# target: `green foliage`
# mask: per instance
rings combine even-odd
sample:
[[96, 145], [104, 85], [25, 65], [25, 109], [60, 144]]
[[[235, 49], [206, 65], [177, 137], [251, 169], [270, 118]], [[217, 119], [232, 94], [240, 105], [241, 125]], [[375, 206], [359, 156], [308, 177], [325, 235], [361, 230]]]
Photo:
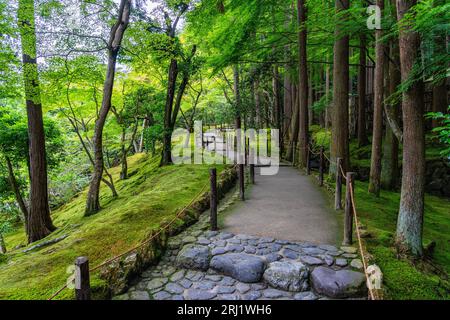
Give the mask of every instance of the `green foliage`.
[[[438, 137], [441, 143], [445, 146], [440, 152], [441, 155], [447, 158], [450, 158], [450, 113], [445, 114], [441, 112], [436, 113], [428, 113], [427, 117], [432, 118], [439, 121], [440, 125], [432, 130]], [[450, 112], [450, 106], [449, 109]]]
[[[114, 200], [104, 184], [101, 189], [102, 211], [87, 218], [83, 216], [87, 190], [85, 190], [62, 207], [52, 212], [52, 217], [58, 229], [44, 240], [55, 238], [65, 234], [69, 235], [66, 239], [51, 246], [25, 254], [20, 249], [8, 252], [8, 257], [13, 263], [0, 265], [0, 299], [46, 299], [67, 281], [66, 268], [71, 265], [77, 256], [84, 255], [89, 257], [90, 265], [94, 266], [136, 245], [146, 238], [151, 231], [158, 230], [162, 224], [173, 218], [179, 210], [188, 204], [209, 181], [208, 167], [197, 165], [178, 165], [159, 167], [160, 158], [140, 154], [129, 158], [129, 180], [119, 181], [120, 168], [116, 167], [111, 169], [120, 197]], [[5, 235], [5, 241], [10, 249], [27, 242], [21, 227]], [[98, 298], [104, 298], [105, 284], [96, 272], [91, 274], [91, 284]], [[65, 290], [57, 299], [73, 299], [73, 290]], [[224, 166], [218, 166], [219, 174]]]

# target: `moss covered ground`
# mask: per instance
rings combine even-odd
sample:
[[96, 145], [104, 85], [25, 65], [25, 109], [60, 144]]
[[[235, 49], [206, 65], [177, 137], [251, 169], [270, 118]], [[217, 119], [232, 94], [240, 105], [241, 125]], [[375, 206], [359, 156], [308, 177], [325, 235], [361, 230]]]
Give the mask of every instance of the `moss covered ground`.
[[[67, 235], [65, 239], [55, 244], [43, 247], [26, 253], [21, 252], [26, 248], [10, 250], [16, 246], [26, 244], [25, 234], [21, 226], [4, 236], [9, 252], [0, 264], [0, 299], [47, 299], [57, 290], [65, 284], [69, 275], [66, 271], [73, 263], [77, 256], [87, 256], [92, 267], [107, 259], [123, 252], [142, 241], [153, 230], [159, 229], [161, 224], [173, 218], [177, 212], [191, 201], [209, 181], [208, 167], [201, 165], [176, 165], [159, 167], [159, 158], [141, 154], [129, 158], [129, 179], [122, 181], [118, 179], [120, 168], [111, 168], [119, 195], [118, 199], [113, 198], [109, 189], [103, 184], [101, 190], [101, 199], [102, 211], [90, 217], [83, 217], [87, 191], [81, 193], [65, 205], [51, 214], [58, 229], [43, 241]], [[93, 272], [91, 282], [96, 298], [104, 297], [106, 284]], [[73, 290], [64, 290], [56, 299], [69, 299], [73, 297]], [[217, 165], [218, 171], [223, 170], [223, 166]]]

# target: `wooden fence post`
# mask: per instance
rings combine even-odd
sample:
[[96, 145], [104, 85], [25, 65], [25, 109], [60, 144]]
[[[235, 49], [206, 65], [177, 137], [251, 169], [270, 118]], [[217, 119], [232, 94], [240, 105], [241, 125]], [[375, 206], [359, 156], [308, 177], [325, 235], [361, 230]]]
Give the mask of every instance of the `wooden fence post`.
[[353, 188], [354, 182], [354, 178], [356, 174], [353, 172], [347, 172], [346, 175], [347, 180], [346, 187], [345, 213], [344, 216], [344, 236], [343, 245], [350, 245], [353, 243], [352, 239], [353, 227], [353, 208], [350, 188]]
[[320, 186], [323, 186], [324, 176], [324, 148], [322, 145], [320, 148], [320, 155], [319, 174], [319, 178]]
[[310, 175], [311, 174], [310, 159], [310, 151], [308, 145], [306, 147], [306, 171], [307, 175]]
[[342, 204], [341, 200], [342, 194], [342, 177], [340, 168], [342, 163], [342, 158], [337, 158], [336, 161], [336, 177], [335, 196], [335, 209], [338, 210], [342, 209]]
[[244, 164], [239, 164], [239, 178], [240, 194], [240, 198], [243, 202], [245, 200], [244, 189], [245, 189], [244, 180]]
[[297, 149], [296, 144], [297, 143], [293, 142], [293, 146], [292, 157], [292, 165], [294, 168], [295, 164], [295, 157]]
[[87, 257], [78, 257], [75, 261], [75, 292], [76, 300], [90, 300], [91, 298], [90, 278], [89, 271], [89, 262]]
[[210, 171], [210, 222], [210, 226], [212, 231], [216, 231], [218, 229], [217, 226], [217, 172], [216, 168], [211, 168]]
[[250, 180], [251, 184], [255, 184], [255, 166], [254, 164], [250, 164]]

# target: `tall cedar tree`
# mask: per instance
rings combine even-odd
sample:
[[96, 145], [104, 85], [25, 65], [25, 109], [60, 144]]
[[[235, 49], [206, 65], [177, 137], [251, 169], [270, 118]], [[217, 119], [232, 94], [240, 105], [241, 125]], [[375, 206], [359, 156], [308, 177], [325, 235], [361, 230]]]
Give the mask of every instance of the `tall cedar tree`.
[[300, 29], [298, 34], [299, 64], [299, 139], [298, 137], [300, 154], [299, 157], [299, 167], [305, 167], [307, 162], [308, 134], [309, 129], [308, 122], [308, 81], [307, 58], [307, 38], [306, 21], [307, 17], [305, 0], [297, 0], [298, 18], [298, 24]]
[[94, 171], [91, 180], [87, 200], [85, 212], [86, 217], [99, 211], [100, 207], [99, 199], [100, 185], [103, 175], [104, 162], [103, 159], [103, 130], [107, 116], [111, 107], [111, 100], [114, 82], [117, 58], [125, 31], [128, 25], [131, 7], [131, 0], [121, 0], [117, 20], [111, 29], [108, 44], [108, 57], [106, 77], [104, 83], [102, 103], [99, 111], [99, 115], [96, 121], [93, 140], [94, 154]]
[[[403, 155], [402, 178], [400, 208], [397, 223], [396, 242], [398, 250], [403, 253], [421, 256], [423, 252], [422, 243], [424, 203], [425, 161], [424, 113], [424, 86], [421, 77], [412, 78], [415, 65], [419, 60], [420, 36], [410, 25], [402, 24], [399, 31], [399, 40], [401, 71], [401, 78], [403, 83], [410, 83], [403, 93], [402, 109], [403, 117]], [[416, 3], [416, 1], [406, 0], [397, 0], [397, 18], [399, 22], [407, 14]]]
[[29, 169], [30, 181], [30, 205], [26, 228], [29, 243], [35, 242], [49, 235], [55, 228], [51, 220], [48, 199], [47, 168], [43, 119], [38, 72], [36, 57], [36, 40], [34, 0], [20, 0], [18, 8], [18, 22], [21, 38], [22, 55], [26, 105], [28, 120], [29, 150], [29, 161], [30, 165]]
[[[379, 28], [375, 33], [376, 42], [375, 47], [375, 53], [376, 57], [375, 68], [374, 95], [373, 129], [370, 175], [368, 191], [378, 196], [380, 195], [381, 177], [381, 156], [382, 152], [383, 114], [383, 104], [384, 82], [384, 74], [385, 46], [382, 41], [383, 32]], [[381, 11], [381, 15], [383, 15], [384, 5], [384, 0], [377, 0], [376, 3]]]
[[[331, 155], [332, 163], [330, 167], [331, 174], [336, 174], [340, 168], [336, 168], [336, 158], [342, 158], [344, 172], [349, 166], [349, 135], [348, 124], [349, 120], [348, 109], [349, 79], [349, 37], [345, 32], [345, 27], [337, 21], [335, 28], [334, 59], [333, 62], [333, 117], [332, 132]], [[336, 13], [340, 13], [349, 9], [349, 0], [335, 0]]]
[[361, 33], [360, 38], [359, 56], [358, 77], [357, 92], [358, 90], [358, 111], [357, 134], [357, 138], [359, 147], [365, 146], [369, 143], [367, 135], [366, 126], [366, 102], [367, 104], [366, 95], [366, 37], [364, 33]]

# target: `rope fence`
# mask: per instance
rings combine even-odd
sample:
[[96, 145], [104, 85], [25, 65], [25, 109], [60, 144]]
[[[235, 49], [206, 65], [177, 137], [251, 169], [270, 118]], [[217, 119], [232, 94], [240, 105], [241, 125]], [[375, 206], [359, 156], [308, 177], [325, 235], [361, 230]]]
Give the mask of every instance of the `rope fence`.
[[[360, 227], [359, 220], [356, 208], [356, 204], [354, 192], [354, 183], [353, 179], [354, 173], [350, 172], [346, 174], [341, 164], [342, 162], [340, 158], [337, 158], [336, 179], [336, 188], [335, 193], [337, 194], [336, 198], [338, 198], [339, 206], [336, 206], [336, 209], [340, 209], [341, 195], [341, 188], [342, 182], [341, 178], [345, 179], [347, 185], [346, 200], [346, 218], [344, 218], [344, 234], [349, 234], [349, 239], [344, 239], [344, 242], [351, 244], [353, 239], [351, 239], [353, 219], [355, 223], [357, 240], [362, 262], [364, 273], [367, 281], [367, 285], [369, 293], [369, 298], [372, 300], [377, 300], [378, 298], [377, 294], [375, 293], [371, 283], [368, 271], [368, 264], [364, 247], [360, 232]], [[308, 153], [315, 155], [319, 155], [321, 160], [320, 165], [320, 172], [321, 186], [323, 183], [323, 159], [326, 159], [331, 165], [331, 161], [324, 151], [322, 146], [319, 152], [315, 151], [308, 145]], [[307, 165], [307, 173], [310, 170], [308, 161]], [[308, 155], [308, 160], [310, 159]]]

